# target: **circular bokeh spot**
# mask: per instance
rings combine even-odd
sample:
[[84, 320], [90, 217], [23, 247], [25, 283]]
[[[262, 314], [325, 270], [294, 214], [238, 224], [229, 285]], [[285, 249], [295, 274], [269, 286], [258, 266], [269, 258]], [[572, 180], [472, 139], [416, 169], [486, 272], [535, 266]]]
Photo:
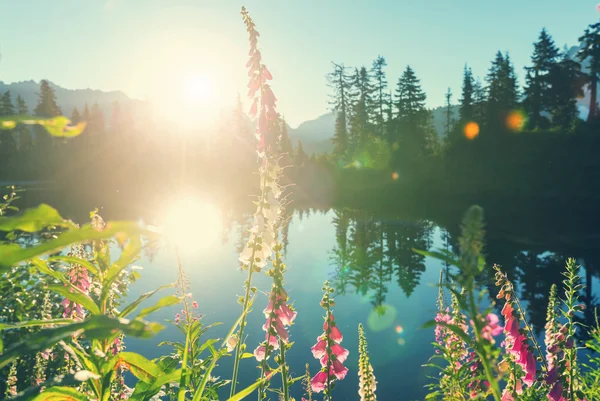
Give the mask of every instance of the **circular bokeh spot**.
[[520, 131], [524, 128], [526, 121], [526, 117], [523, 112], [517, 110], [515, 111], [511, 111], [508, 115], [506, 119], [506, 125], [510, 130], [515, 131]]
[[397, 315], [396, 307], [395, 309], [392, 305], [384, 304], [372, 309], [367, 319], [367, 325], [369, 329], [375, 332], [379, 332], [387, 329], [393, 326]]
[[464, 134], [467, 139], [471, 140], [478, 136], [480, 130], [479, 125], [475, 122], [470, 122], [465, 125], [464, 130]]
[[397, 180], [399, 178], [399, 174], [397, 172], [393, 172], [392, 174], [392, 178], [393, 180]]

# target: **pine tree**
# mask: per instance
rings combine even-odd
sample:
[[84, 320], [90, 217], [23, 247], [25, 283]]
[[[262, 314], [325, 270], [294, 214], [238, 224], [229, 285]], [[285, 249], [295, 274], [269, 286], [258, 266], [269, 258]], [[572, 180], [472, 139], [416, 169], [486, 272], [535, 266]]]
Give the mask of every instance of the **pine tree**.
[[518, 102], [518, 84], [514, 69], [508, 54], [503, 55], [499, 50], [486, 77], [487, 87], [487, 93], [486, 122], [489, 126], [493, 126], [503, 124], [507, 114], [517, 106]]
[[[16, 127], [16, 133], [18, 140], [18, 150], [22, 152], [28, 151], [32, 146], [32, 140], [30, 127], [21, 124]], [[17, 101], [17, 111], [16, 109], [18, 115], [24, 115], [28, 114], [28, 108], [24, 100], [21, 96], [17, 96], [16, 103]]]
[[[0, 131], [0, 152], [5, 156], [15, 152], [17, 148], [15, 138], [15, 129], [10, 129], [12, 130]], [[0, 99], [0, 116], [11, 116], [15, 114], [15, 109], [12, 102], [10, 91], [6, 91]]]
[[347, 68], [342, 64], [332, 63], [334, 68], [334, 72], [327, 74], [328, 86], [333, 89], [332, 101], [330, 103], [333, 107], [336, 113], [335, 128], [334, 136], [332, 140], [334, 145], [334, 154], [338, 157], [343, 157], [347, 154], [349, 147], [348, 120], [350, 108], [350, 103], [351, 79], [347, 72]]
[[374, 122], [376, 126], [376, 132], [379, 137], [383, 138], [385, 134], [385, 112], [388, 102], [388, 93], [386, 92], [387, 82], [385, 71], [383, 70], [387, 65], [385, 58], [379, 55], [375, 61], [374, 59], [371, 71], [371, 75], [374, 81], [373, 106], [372, 114], [374, 115]]
[[90, 119], [90, 114], [87, 102], [86, 102], [84, 107], [84, 111], [82, 116], [84, 121], [89, 123]]
[[370, 77], [365, 67], [361, 67], [361, 69], [355, 69], [355, 73], [352, 78], [353, 87], [352, 98], [352, 115], [350, 121], [350, 148], [355, 151], [362, 149], [367, 143], [371, 127], [369, 120], [369, 113], [372, 103], [372, 94], [373, 90], [371, 84]]
[[99, 106], [97, 102], [92, 106], [89, 118], [88, 129], [90, 136], [94, 136], [93, 142], [97, 138], [105, 133], [105, 120], [104, 115]]
[[550, 35], [543, 29], [540, 34], [538, 41], [534, 45], [534, 51], [531, 58], [532, 65], [525, 68], [527, 72], [526, 79], [524, 106], [529, 115], [529, 125], [532, 130], [540, 125], [541, 119], [541, 113], [549, 111], [552, 86], [550, 85], [549, 78], [550, 71], [554, 69], [559, 56], [559, 51]]
[[[287, 158], [290, 158], [293, 153], [293, 146], [290, 138], [288, 133], [287, 124], [284, 117], [281, 120], [281, 136], [280, 141], [281, 153], [286, 155]], [[287, 165], [284, 162], [283, 165]]]
[[464, 122], [473, 120], [474, 116], [474, 80], [471, 69], [466, 66], [464, 68], [462, 90], [462, 96], [460, 100], [460, 120]]
[[452, 97], [452, 92], [450, 88], [449, 87], [445, 96], [446, 102], [446, 110], [445, 112], [446, 116], [444, 128], [445, 130], [445, 138], [449, 138], [452, 127], [453, 122], [452, 109], [451, 99]]
[[295, 161], [295, 165], [298, 167], [303, 167], [308, 158], [308, 157], [303, 148], [302, 140], [298, 140], [297, 150], [296, 152]]
[[413, 157], [424, 153], [427, 143], [427, 131], [430, 120], [430, 113], [426, 110], [425, 105], [426, 96], [421, 87], [419, 80], [410, 66], [407, 67], [397, 84], [396, 97], [397, 101], [396, 105], [397, 111], [398, 129], [397, 140], [399, 143], [401, 152], [404, 157]]
[[590, 89], [590, 102], [588, 118], [588, 122], [592, 121], [598, 115], [597, 94], [597, 89], [600, 73], [600, 22], [590, 25], [579, 39], [581, 44], [578, 54], [579, 61], [589, 61], [589, 70], [587, 76]]
[[71, 117], [71, 122], [72, 124], [76, 124], [80, 122], [81, 120], [81, 116], [77, 108], [78, 107], [74, 107]]
[[562, 59], [553, 66], [548, 76], [548, 82], [552, 89], [549, 93], [549, 111], [551, 115], [553, 124], [562, 128], [567, 129], [571, 128], [573, 123], [578, 117], [577, 98], [584, 96], [583, 87], [585, 80], [579, 63], [569, 58], [565, 52], [562, 57]]
[[476, 79], [473, 83], [473, 107], [472, 114], [473, 120], [480, 124], [485, 121], [485, 116], [487, 101], [487, 95], [484, 87], [479, 79]]
[[34, 111], [36, 116], [49, 118], [59, 116], [62, 114], [61, 110], [57, 103], [55, 93], [53, 88], [52, 88], [47, 80], [42, 80], [40, 84], [40, 91], [38, 103]]

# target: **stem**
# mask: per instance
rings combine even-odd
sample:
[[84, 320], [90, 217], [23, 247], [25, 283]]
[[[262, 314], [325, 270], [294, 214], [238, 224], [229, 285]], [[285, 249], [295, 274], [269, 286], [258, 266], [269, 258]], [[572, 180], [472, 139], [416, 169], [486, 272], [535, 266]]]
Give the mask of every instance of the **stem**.
[[472, 278], [468, 284], [468, 291], [469, 305], [471, 310], [471, 314], [474, 325], [474, 329], [476, 340], [475, 352], [480, 356], [482, 365], [487, 379], [490, 385], [494, 399], [497, 401], [501, 401], [501, 394], [496, 380], [493, 375], [488, 362], [487, 355], [478, 348], [481, 341], [480, 329], [480, 323], [478, 319], [478, 315], [473, 293]]
[[[239, 367], [239, 362], [241, 359], [243, 339], [243, 335], [246, 322], [246, 318], [251, 286], [251, 281], [254, 270], [254, 260], [256, 249], [254, 246], [251, 256], [248, 275], [245, 285], [245, 293], [243, 307], [243, 313], [238, 336], [238, 343], [236, 347], [230, 392], [230, 398], [234, 395], [236, 386]], [[264, 189], [266, 185], [266, 173], [262, 172], [262, 178], [261, 189], [262, 189], [260, 202], [257, 214], [262, 213], [264, 203], [265, 203]]]
[[279, 340], [280, 350], [280, 354], [282, 370], [281, 372], [284, 396], [284, 401], [289, 401], [289, 388], [288, 377], [285, 359], [285, 344], [280, 338]]
[[526, 316], [518, 298], [515, 293], [515, 300], [521, 316], [527, 330], [534, 345], [534, 346], [540, 357], [542, 362], [542, 366], [547, 373], [548, 367], [545, 359], [538, 342], [533, 332], [531, 327], [526, 318]]
[[332, 354], [330, 341], [331, 321], [330, 317], [331, 313], [329, 308], [329, 304], [327, 304], [327, 311], [326, 316], [327, 320], [326, 341], [327, 347], [326, 351], [328, 356], [326, 370], [327, 368], [327, 400], [332, 400], [331, 393], [331, 378], [330, 374], [331, 368], [331, 358]]
[[188, 358], [190, 338], [190, 330], [191, 326], [190, 322], [189, 309], [187, 303], [187, 298], [185, 292], [185, 284], [183, 271], [179, 253], [176, 247], [175, 251], [177, 259], [178, 273], [181, 292], [182, 292], [186, 323], [186, 336], [184, 354], [183, 352], [182, 369], [177, 398], [178, 401], [185, 401], [185, 396], [187, 384], [187, 376]]

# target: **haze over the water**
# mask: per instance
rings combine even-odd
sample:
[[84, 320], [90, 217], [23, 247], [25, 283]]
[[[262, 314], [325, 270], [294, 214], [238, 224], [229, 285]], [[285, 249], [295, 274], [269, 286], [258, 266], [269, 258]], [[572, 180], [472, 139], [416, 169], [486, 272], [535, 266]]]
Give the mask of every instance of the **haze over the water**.
[[[321, 115], [327, 110], [327, 89], [324, 76], [331, 70], [331, 60], [351, 66], [369, 65], [378, 54], [386, 56], [388, 77], [392, 91], [405, 64], [410, 64], [420, 77], [430, 108], [442, 105], [449, 82], [454, 93], [460, 93], [462, 68], [468, 62], [476, 76], [484, 77], [494, 55], [499, 49], [508, 51], [523, 84], [523, 66], [529, 62], [532, 46], [542, 28], [546, 27], [560, 47], [576, 45], [582, 27], [599, 19], [596, 0], [464, 1], [415, 1], [381, 0], [376, 3], [335, 0], [322, 1], [310, 0], [299, 2], [246, 0], [245, 5], [251, 8], [262, 33], [268, 33], [261, 42], [268, 65], [276, 78], [274, 87], [281, 100], [279, 109], [292, 126]], [[247, 56], [245, 33], [238, 20], [240, 1], [180, 0], [176, 1], [150, 0], [60, 1], [20, 0], [1, 2], [0, 7], [3, 22], [0, 26], [0, 80], [7, 82], [46, 78], [66, 88], [91, 88], [105, 90], [122, 90], [131, 97], [150, 100], [172, 117], [200, 108], [207, 117], [234, 101], [238, 92], [245, 98], [246, 75], [243, 67]], [[190, 94], [186, 87], [197, 85], [210, 85]]]

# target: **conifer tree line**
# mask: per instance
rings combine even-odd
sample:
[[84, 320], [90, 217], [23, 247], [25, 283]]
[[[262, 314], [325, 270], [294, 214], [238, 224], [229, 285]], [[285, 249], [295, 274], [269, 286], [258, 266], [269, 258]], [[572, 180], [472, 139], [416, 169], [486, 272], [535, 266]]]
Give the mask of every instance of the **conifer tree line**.
[[458, 119], [454, 117], [452, 109], [452, 94], [449, 88], [445, 96], [444, 137], [439, 137], [433, 125], [432, 114], [426, 107], [426, 95], [421, 86], [418, 74], [410, 65], [406, 67], [395, 85], [388, 83], [386, 76], [387, 63], [384, 57], [378, 56], [369, 67], [350, 68], [342, 63], [333, 63], [333, 70], [326, 76], [331, 92], [331, 106], [336, 115], [333, 156], [344, 162], [355, 162], [370, 144], [380, 143], [382, 148], [392, 150], [392, 163], [408, 162], [418, 157], [438, 153], [444, 148], [465, 139], [464, 128], [468, 122], [477, 123], [479, 137], [494, 137], [506, 131], [508, 117], [511, 112], [520, 111], [525, 115], [523, 130], [559, 130], [571, 133], [581, 122], [578, 117], [577, 99], [582, 97], [587, 89], [590, 94], [588, 124], [598, 120], [597, 88], [600, 71], [600, 22], [590, 25], [579, 39], [580, 49], [573, 60], [566, 51], [560, 51], [548, 31], [543, 28], [534, 44], [530, 64], [525, 68], [524, 86], [520, 86], [509, 52], [497, 52], [483, 81], [475, 77], [470, 67], [465, 65], [462, 80], [462, 92], [458, 101]]

